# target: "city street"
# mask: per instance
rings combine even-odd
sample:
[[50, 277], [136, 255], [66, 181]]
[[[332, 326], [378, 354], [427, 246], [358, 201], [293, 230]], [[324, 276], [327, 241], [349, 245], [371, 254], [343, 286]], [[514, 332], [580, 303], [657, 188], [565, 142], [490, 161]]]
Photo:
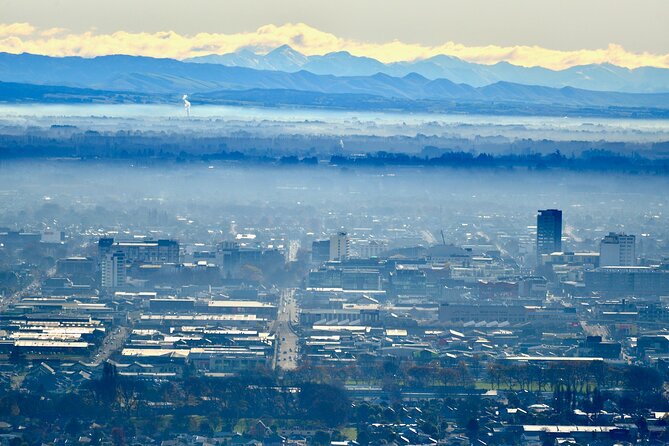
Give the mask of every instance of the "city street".
[[285, 370], [292, 370], [297, 367], [298, 359], [298, 336], [293, 330], [292, 325], [298, 323], [298, 308], [294, 297], [295, 289], [283, 289], [281, 294], [278, 311], [278, 315], [273, 330], [276, 335], [276, 347], [273, 364], [274, 369], [279, 368]]
[[97, 365], [105, 361], [114, 353], [121, 349], [130, 331], [131, 330], [127, 327], [122, 326], [114, 328], [112, 332], [106, 337], [93, 359], [93, 363]]

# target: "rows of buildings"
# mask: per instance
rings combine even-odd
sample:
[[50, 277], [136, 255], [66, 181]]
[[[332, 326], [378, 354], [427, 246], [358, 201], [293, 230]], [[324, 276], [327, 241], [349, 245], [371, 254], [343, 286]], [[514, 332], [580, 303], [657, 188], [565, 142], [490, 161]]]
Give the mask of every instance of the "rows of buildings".
[[[534, 238], [533, 266], [524, 261], [527, 252], [513, 251], [508, 231], [493, 233], [486, 227], [460, 229], [476, 233], [467, 244], [449, 244], [441, 230], [431, 243], [411, 244], [335, 230], [328, 236], [310, 234], [306, 250], [282, 236], [258, 242], [253, 234], [239, 234], [232, 240], [208, 241], [142, 237], [95, 236], [79, 247], [68, 246], [66, 234], [0, 233], [1, 248], [10, 256], [50, 256], [54, 261], [38, 276], [33, 270], [15, 291], [5, 293], [0, 321], [0, 380], [24, 390], [43, 388], [50, 392], [67, 392], [101, 375], [106, 364], [112, 364], [120, 376], [150, 382], [178, 381], [189, 375], [223, 378], [260, 370], [280, 374], [320, 367], [345, 374], [344, 386], [353, 401], [387, 401], [389, 392], [380, 382], [386, 370], [424, 370], [403, 380], [395, 391], [400, 401], [424, 401], [456, 392], [483, 394], [493, 385], [496, 368], [531, 367], [541, 371], [575, 365], [587, 367], [639, 365], [669, 371], [669, 261], [638, 255], [636, 236], [612, 231], [590, 244], [591, 250], [569, 251], [573, 244], [559, 209], [540, 210], [527, 236]], [[618, 418], [626, 415], [621, 408], [606, 422], [589, 419], [580, 424], [551, 426], [526, 423], [519, 415], [533, 405], [552, 407], [551, 396], [538, 391], [529, 404], [489, 417], [491, 435], [500, 440], [518, 434], [527, 439], [600, 437], [607, 441], [619, 434], [631, 440], [638, 434]], [[435, 444], [416, 427], [389, 425], [369, 426], [372, 432], [388, 429], [401, 436]], [[436, 377], [425, 373], [430, 368], [447, 371]], [[473, 381], [486, 388], [475, 393]]]

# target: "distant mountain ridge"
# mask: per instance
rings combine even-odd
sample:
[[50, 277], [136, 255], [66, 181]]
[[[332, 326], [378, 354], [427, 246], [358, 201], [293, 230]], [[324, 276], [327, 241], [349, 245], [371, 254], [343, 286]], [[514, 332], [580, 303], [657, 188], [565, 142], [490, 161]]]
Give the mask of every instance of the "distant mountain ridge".
[[611, 91], [641, 93], [669, 92], [669, 69], [650, 67], [630, 69], [610, 64], [596, 64], [577, 66], [558, 71], [539, 67], [523, 67], [504, 62], [488, 65], [467, 62], [452, 56], [438, 55], [427, 59], [410, 62], [400, 62], [385, 64], [373, 58], [356, 56], [345, 51], [329, 53], [324, 55], [305, 56], [287, 45], [283, 45], [264, 55], [245, 49], [233, 53], [195, 57], [183, 60], [192, 63], [209, 63], [264, 70], [295, 72], [303, 70], [316, 74], [342, 76], [369, 76], [380, 73], [396, 77], [402, 77], [414, 72], [432, 80], [442, 78], [448, 79], [455, 83], [464, 83], [476, 87], [486, 86], [500, 81], [558, 88], [570, 87], [600, 91]]
[[505, 103], [571, 107], [635, 107], [669, 109], [669, 94], [638, 94], [590, 91], [570, 87], [556, 88], [500, 82], [482, 87], [476, 87], [443, 79], [429, 79], [417, 73], [410, 73], [400, 78], [380, 73], [369, 76], [345, 76], [319, 75], [303, 70], [296, 72], [261, 70], [212, 64], [196, 64], [170, 59], [117, 55], [91, 58], [71, 57], [53, 57], [33, 55], [0, 53], [0, 82], [58, 86], [116, 92], [127, 94], [134, 93], [145, 96], [193, 94], [203, 99], [225, 92], [252, 90], [257, 91], [265, 90], [275, 95], [283, 91], [309, 92], [324, 95], [351, 95], [398, 99], [404, 101], [437, 101], [456, 104], [461, 102], [499, 105]]

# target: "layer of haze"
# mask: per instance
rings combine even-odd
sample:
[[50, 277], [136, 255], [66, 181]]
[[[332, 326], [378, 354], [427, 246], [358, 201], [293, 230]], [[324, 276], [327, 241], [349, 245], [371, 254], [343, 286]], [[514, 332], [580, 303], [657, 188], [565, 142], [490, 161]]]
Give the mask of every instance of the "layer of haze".
[[[180, 103], [172, 105], [108, 104], [82, 105], [62, 104], [0, 104], [0, 134], [22, 134], [27, 131], [47, 131], [52, 126], [72, 125], [80, 131], [90, 130], [110, 134], [120, 131], [147, 132], [151, 134], [201, 136], [223, 136], [244, 135], [261, 138], [301, 136], [307, 140], [324, 137], [347, 143], [350, 137], [401, 137], [406, 141], [417, 139], [417, 145], [428, 144], [424, 137], [431, 137], [483, 142], [484, 139], [502, 144], [518, 140], [595, 141], [650, 143], [662, 143], [669, 140], [669, 120], [655, 119], [628, 119], [528, 116], [500, 116], [352, 111], [300, 108], [292, 109], [286, 108], [195, 105], [187, 118]], [[364, 147], [353, 145], [351, 150], [364, 151]], [[383, 150], [398, 149], [395, 145]], [[410, 151], [406, 146], [399, 149]]]
[[59, 161], [31, 162], [9, 161], [0, 163], [0, 225], [18, 229], [40, 230], [48, 226], [80, 234], [88, 233], [93, 240], [99, 231], [115, 230], [128, 236], [150, 232], [155, 237], [174, 237], [215, 243], [230, 236], [231, 226], [242, 232], [251, 232], [266, 240], [279, 234], [286, 239], [306, 241], [306, 233], [321, 234], [342, 227], [354, 232], [376, 231], [400, 245], [435, 243], [425, 232], [436, 234], [443, 229], [449, 242], [460, 244], [472, 243], [477, 233], [484, 233], [495, 242], [509, 237], [531, 239], [529, 225], [534, 225], [536, 209], [551, 207], [563, 208], [570, 249], [595, 250], [596, 242], [610, 230], [644, 234], [644, 249], [651, 249], [654, 243], [664, 246], [667, 236], [667, 179], [663, 177], [600, 175], [577, 175], [566, 173], [473, 172], [395, 168], [379, 170], [351, 170], [332, 167], [294, 168], [242, 166], [218, 163], [212, 166], [200, 163], [181, 165], [142, 166], [125, 162], [111, 163]]

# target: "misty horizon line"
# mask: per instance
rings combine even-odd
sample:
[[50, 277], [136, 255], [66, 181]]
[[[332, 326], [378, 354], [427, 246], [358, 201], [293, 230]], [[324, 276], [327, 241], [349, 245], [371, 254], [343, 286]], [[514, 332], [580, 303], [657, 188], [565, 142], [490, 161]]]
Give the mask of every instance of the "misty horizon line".
[[595, 149], [567, 156], [558, 150], [552, 153], [496, 154], [482, 152], [478, 153], [432, 148], [425, 148], [428, 153], [418, 154], [379, 151], [368, 153], [301, 155], [286, 153], [281, 155], [244, 153], [238, 150], [223, 150], [213, 153], [174, 152], [149, 149], [130, 151], [124, 149], [113, 153], [102, 153], [79, 155], [62, 150], [46, 152], [38, 149], [29, 154], [20, 147], [10, 151], [6, 149], [0, 152], [0, 166], [5, 162], [40, 160], [45, 161], [98, 162], [133, 161], [176, 164], [211, 163], [210, 168], [215, 165], [242, 166], [325, 168], [356, 169], [400, 168], [437, 169], [517, 173], [540, 172], [562, 172], [669, 176], [669, 158], [650, 158], [635, 153], [628, 155], [601, 149]]

